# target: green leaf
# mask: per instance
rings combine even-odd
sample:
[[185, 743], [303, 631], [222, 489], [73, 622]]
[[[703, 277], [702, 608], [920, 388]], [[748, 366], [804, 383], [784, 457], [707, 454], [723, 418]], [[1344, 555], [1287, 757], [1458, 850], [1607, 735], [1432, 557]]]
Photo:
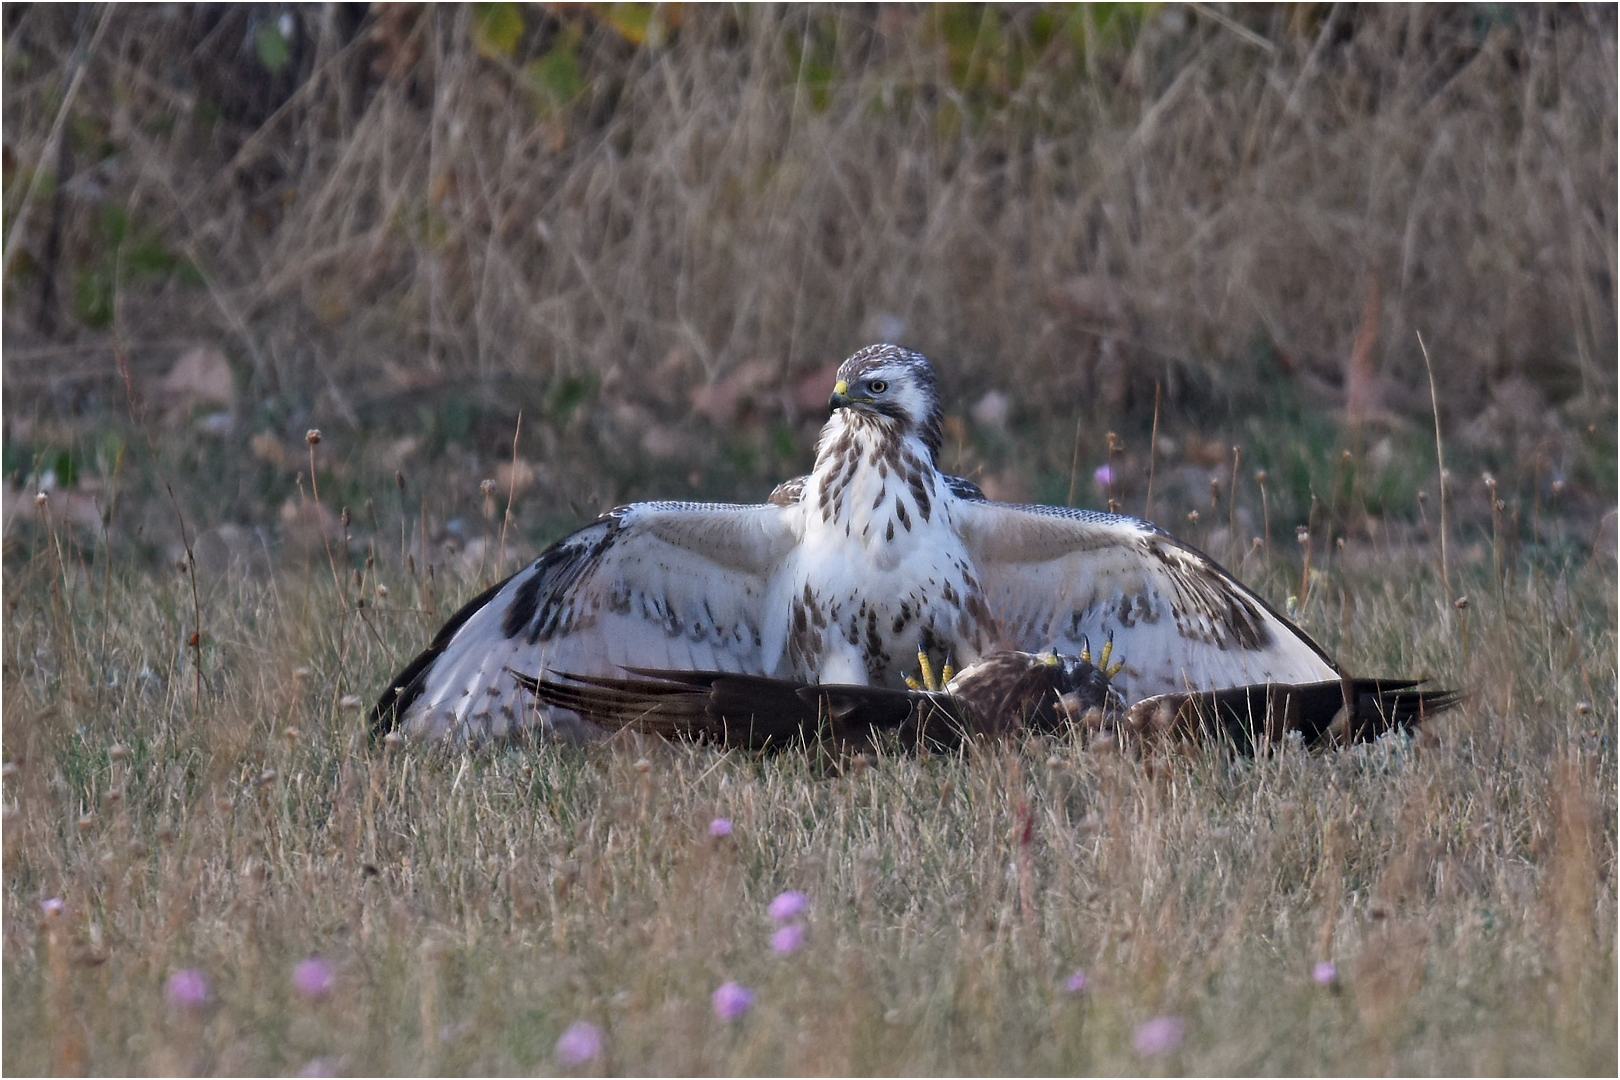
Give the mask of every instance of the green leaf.
[[113, 313], [114, 287], [111, 273], [101, 266], [80, 269], [75, 283], [74, 310], [76, 317], [87, 326], [97, 330], [110, 324]]
[[481, 54], [489, 58], [511, 58], [523, 33], [524, 26], [521, 8], [518, 3], [501, 2], [474, 4], [473, 36], [476, 46]]
[[291, 58], [290, 44], [281, 31], [278, 21], [272, 20], [261, 25], [255, 36], [255, 46], [258, 57], [266, 69], [274, 73], [279, 72], [287, 66]]
[[537, 107], [542, 112], [551, 112], [570, 102], [583, 91], [585, 83], [578, 54], [579, 34], [565, 32], [545, 54], [525, 67], [524, 74], [535, 94]]
[[555, 422], [566, 422], [578, 407], [584, 403], [597, 389], [597, 381], [592, 375], [569, 375], [560, 380], [552, 390], [548, 398], [546, 409], [548, 416]]
[[590, 5], [593, 12], [630, 44], [639, 47], [647, 42], [657, 5], [650, 3], [627, 3], [597, 3]]

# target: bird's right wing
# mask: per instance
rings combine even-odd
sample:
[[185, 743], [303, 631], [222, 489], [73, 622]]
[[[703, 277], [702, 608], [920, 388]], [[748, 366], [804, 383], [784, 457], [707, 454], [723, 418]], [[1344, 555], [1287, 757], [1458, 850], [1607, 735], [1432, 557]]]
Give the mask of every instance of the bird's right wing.
[[772, 581], [796, 539], [798, 512], [790, 506], [644, 502], [619, 508], [554, 544], [532, 564], [472, 601], [452, 618], [427, 649], [392, 682], [375, 707], [374, 731], [400, 730], [410, 737], [467, 745], [537, 727], [566, 738], [591, 738], [595, 732], [571, 714], [536, 708], [512, 672], [538, 677], [549, 671], [608, 676], [636, 666], [769, 674], [778, 666], [781, 636], [769, 633], [764, 606]]

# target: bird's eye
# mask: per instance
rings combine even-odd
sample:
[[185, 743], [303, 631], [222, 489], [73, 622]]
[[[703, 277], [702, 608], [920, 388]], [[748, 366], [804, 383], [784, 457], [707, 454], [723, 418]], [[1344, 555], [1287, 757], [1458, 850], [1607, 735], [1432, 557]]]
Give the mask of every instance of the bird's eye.
[[871, 392], [875, 394], [882, 394], [888, 389], [888, 385], [886, 381], [882, 380], [872, 380], [868, 385]]

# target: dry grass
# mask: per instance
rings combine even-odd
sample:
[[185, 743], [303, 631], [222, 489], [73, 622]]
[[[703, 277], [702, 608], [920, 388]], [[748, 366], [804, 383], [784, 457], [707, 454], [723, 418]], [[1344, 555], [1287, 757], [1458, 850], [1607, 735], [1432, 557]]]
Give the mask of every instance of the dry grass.
[[[1238, 28], [1179, 7], [1095, 9], [690, 9], [662, 44], [636, 44], [595, 16], [526, 9], [516, 41], [481, 55], [472, 9], [294, 10], [299, 47], [279, 75], [256, 67], [251, 42], [271, 8], [5, 6], [5, 480], [57, 483], [45, 513], [7, 487], [4, 630], [4, 1072], [547, 1071], [558, 1034], [581, 1018], [606, 1032], [602, 1072], [1613, 1072], [1616, 1066], [1616, 587], [1612, 534], [1593, 548], [1591, 524], [1614, 503], [1616, 19], [1610, 8], [1242, 8]], [[1475, 696], [1428, 737], [1320, 757], [1126, 759], [1060, 742], [877, 765], [831, 778], [791, 754], [761, 761], [685, 749], [518, 750], [461, 759], [366, 743], [362, 705], [494, 566], [484, 553], [458, 577], [435, 540], [494, 541], [506, 501], [478, 491], [517, 441], [537, 474], [512, 505], [511, 539], [541, 541], [626, 494], [754, 496], [803, 466], [818, 417], [783, 398], [798, 378], [879, 337], [897, 337], [938, 360], [952, 410], [946, 466], [1050, 502], [1103, 461], [1133, 513], [1156, 466], [1155, 512], [1283, 603], [1309, 577], [1301, 621], [1360, 673], [1428, 673]], [[225, 350], [237, 389], [223, 435], [155, 390], [176, 355], [198, 342]], [[807, 945], [773, 956], [765, 905], [787, 887], [810, 895]], [[1432, 352], [1452, 480], [1438, 486], [1418, 329]], [[538, 95], [525, 66], [568, 45], [578, 96]], [[1143, 1062], [1133, 1033], [1155, 1015], [1185, 1023], [1178, 1051]], [[309, 1002], [288, 981], [311, 954], [335, 965], [336, 992]], [[708, 998], [727, 979], [759, 992], [747, 1019], [721, 1023]], [[194, 967], [212, 984], [204, 1009], [170, 1006], [165, 980]], [[1450, 497], [1452, 580], [1439, 581], [1438, 503]], [[989, 387], [1011, 396], [1007, 426], [972, 412]], [[1172, 440], [1147, 452], [1156, 381]], [[1316, 558], [1303, 576], [1293, 526], [1310, 523]], [[699, 386], [737, 399], [692, 413]]]
[[[1022, 424], [1050, 424], [1051, 467], [1066, 474], [1076, 413], [1100, 430], [1146, 420], [1161, 382], [1168, 418], [1276, 408], [1279, 396], [1362, 423], [1423, 431], [1428, 403], [1416, 331], [1431, 344], [1447, 431], [1527, 503], [1557, 478], [1606, 510], [1614, 482], [1616, 55], [1613, 9], [1448, 7], [1241, 9], [1244, 29], [1183, 7], [1102, 9], [683, 9], [678, 25], [643, 45], [591, 14], [522, 11], [518, 38], [480, 53], [478, 16], [468, 7], [351, 15], [336, 9], [295, 13], [289, 66], [268, 72], [248, 43], [271, 27], [269, 9], [7, 9], [7, 178], [6, 371], [12, 439], [32, 452], [51, 440], [17, 435], [17, 419], [103, 413], [124, 399], [116, 346], [141, 393], [193, 341], [224, 347], [241, 387], [236, 432], [225, 445], [244, 459], [249, 434], [371, 425], [396, 437], [429, 428], [487, 458], [510, 443], [510, 412], [486, 439], [445, 411], [526, 402], [530, 434], [554, 460], [558, 441], [595, 441], [571, 466], [607, 457], [613, 482], [557, 486], [559, 498], [603, 502], [659, 464], [670, 478], [708, 467], [713, 441], [648, 438], [649, 428], [688, 416], [693, 387], [762, 370], [774, 387], [890, 336], [939, 361], [953, 401], [1003, 389]], [[788, 409], [788, 432], [754, 431], [742, 476], [763, 484], [783, 465], [771, 447], [813, 431]], [[260, 522], [251, 473], [209, 509]], [[563, 93], [527, 65], [561, 55], [575, 67]], [[774, 424], [781, 403], [762, 392], [753, 406]], [[762, 417], [721, 415], [724, 433]], [[581, 393], [582, 411], [545, 412]]]
[[[606, 1033], [602, 1072], [755, 1073], [1349, 1072], [1446, 1074], [1611, 1071], [1615, 1066], [1616, 582], [1611, 562], [1468, 578], [1469, 606], [1452, 606], [1425, 556], [1387, 550], [1376, 574], [1329, 567], [1302, 617], [1359, 671], [1427, 672], [1473, 691], [1469, 704], [1421, 738], [1314, 757], [1293, 750], [1253, 763], [1215, 755], [1138, 760], [1065, 742], [982, 749], [962, 757], [894, 758], [828, 777], [791, 753], [763, 760], [682, 747], [528, 748], [461, 758], [366, 742], [363, 702], [458, 598], [450, 581], [436, 600], [384, 558], [335, 596], [330, 572], [199, 582], [201, 680], [186, 640], [196, 618], [187, 574], [149, 575], [87, 562], [65, 537], [7, 572], [5, 622], [4, 1071], [289, 1072], [312, 1064], [349, 1073], [549, 1071], [559, 1033], [584, 1018]], [[789, 957], [770, 952], [767, 902], [790, 887], [810, 896], [807, 945]], [[1161, 1014], [1184, 1022], [1185, 1042], [1162, 1060], [1137, 1057], [1132, 1033]], [[293, 992], [291, 970], [312, 954], [334, 965], [336, 992], [315, 1002]], [[195, 1012], [165, 1002], [165, 979], [187, 967], [206, 973], [211, 999]], [[755, 989], [758, 1004], [742, 1021], [717, 1020], [708, 997], [728, 979]], [[1320, 961], [1337, 965], [1334, 987], [1312, 982]], [[1063, 989], [1075, 969], [1090, 979], [1083, 996]], [[709, 837], [714, 817], [734, 823], [729, 840]]]

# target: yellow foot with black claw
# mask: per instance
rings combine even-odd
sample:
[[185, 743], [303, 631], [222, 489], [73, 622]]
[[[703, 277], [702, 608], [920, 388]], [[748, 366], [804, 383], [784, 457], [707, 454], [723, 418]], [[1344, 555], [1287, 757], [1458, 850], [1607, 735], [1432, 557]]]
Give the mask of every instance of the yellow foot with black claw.
[[[1108, 637], [1094, 665], [1102, 672], [1105, 677], [1111, 679], [1123, 669], [1124, 665], [1123, 660], [1110, 664], [1113, 655], [1114, 641], [1112, 631]], [[1094, 663], [1090, 650], [1089, 638], [1083, 636], [1079, 658], [1083, 663]]]
[[931, 660], [923, 647], [920, 644], [916, 653], [920, 679], [908, 675], [902, 676], [908, 688], [915, 691], [938, 692], [943, 690], [945, 685], [954, 674], [949, 663], [946, 663], [940, 677], [936, 679]]
[[1114, 646], [1113, 636], [1110, 632], [1109, 637], [1102, 649], [1096, 666], [1107, 678], [1111, 679], [1123, 669], [1124, 665], [1123, 661], [1110, 664]]

